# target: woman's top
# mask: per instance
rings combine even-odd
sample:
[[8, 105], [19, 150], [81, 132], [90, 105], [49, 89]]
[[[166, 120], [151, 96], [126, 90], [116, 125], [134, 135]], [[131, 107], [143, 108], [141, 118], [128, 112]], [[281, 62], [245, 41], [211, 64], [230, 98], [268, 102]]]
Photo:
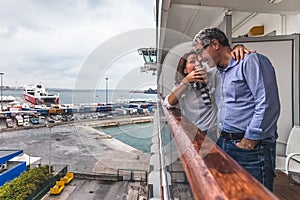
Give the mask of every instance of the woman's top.
[[[216, 114], [217, 112], [214, 99], [215, 99], [214, 93], [215, 89], [215, 74], [217, 70], [216, 68], [213, 68], [208, 71], [208, 76], [209, 78], [207, 83], [192, 83], [188, 85], [181, 95], [176, 105], [169, 105], [168, 98], [170, 94], [165, 97], [164, 104], [167, 108], [179, 108], [184, 116], [197, 126], [200, 130], [205, 131], [215, 126], [216, 126]], [[177, 85], [175, 85], [174, 90]]]

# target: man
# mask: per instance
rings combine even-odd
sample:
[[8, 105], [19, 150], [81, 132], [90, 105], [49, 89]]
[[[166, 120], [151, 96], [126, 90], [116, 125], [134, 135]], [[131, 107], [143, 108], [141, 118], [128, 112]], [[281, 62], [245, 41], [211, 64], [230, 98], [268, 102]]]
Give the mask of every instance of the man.
[[200, 59], [210, 67], [217, 66], [218, 70], [216, 77], [216, 90], [215, 94], [218, 111], [217, 119], [218, 127], [221, 131], [221, 135], [218, 140], [217, 144], [251, 174], [272, 192], [273, 184], [275, 173], [275, 160], [277, 132], [277, 122], [280, 111], [280, 105], [276, 78], [274, 69], [268, 58], [260, 54], [256, 53], [246, 54], [244, 59], [239, 62], [231, 58], [230, 54], [231, 50], [226, 35], [217, 28], [208, 28], [200, 31], [194, 38], [194, 47]]

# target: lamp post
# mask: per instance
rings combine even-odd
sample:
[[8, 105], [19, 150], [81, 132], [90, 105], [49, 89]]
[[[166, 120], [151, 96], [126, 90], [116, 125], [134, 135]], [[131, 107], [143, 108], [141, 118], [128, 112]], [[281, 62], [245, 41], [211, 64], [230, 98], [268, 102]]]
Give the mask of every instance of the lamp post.
[[28, 164], [29, 170], [31, 166], [30, 159], [30, 153], [29, 155], [29, 160]]
[[106, 82], [106, 93], [105, 98], [106, 96], [106, 106], [108, 103], [108, 78], [105, 78]]
[[0, 72], [1, 78], [1, 111], [3, 111], [3, 77], [4, 73], [2, 72]]
[[46, 123], [46, 128], [47, 126], [50, 130], [49, 137], [49, 174], [53, 173], [51, 171], [51, 128], [54, 126], [47, 124]]

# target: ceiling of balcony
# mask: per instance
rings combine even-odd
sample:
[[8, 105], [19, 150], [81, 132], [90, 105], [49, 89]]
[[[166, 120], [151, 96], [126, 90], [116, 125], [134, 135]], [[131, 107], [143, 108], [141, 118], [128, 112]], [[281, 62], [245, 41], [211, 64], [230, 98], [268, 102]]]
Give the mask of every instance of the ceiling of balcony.
[[290, 14], [298, 14], [300, 11], [300, 0], [283, 0], [279, 3], [269, 3], [274, 0], [164, 0], [161, 4], [158, 22], [160, 28], [167, 28], [178, 32], [180, 33], [171, 36], [162, 30], [160, 33], [160, 48], [170, 48], [191, 38], [202, 28], [207, 27], [217, 26], [222, 28], [224, 22], [223, 20], [226, 12], [232, 14], [232, 26], [233, 28], [241, 23], [253, 14], [258, 13]]

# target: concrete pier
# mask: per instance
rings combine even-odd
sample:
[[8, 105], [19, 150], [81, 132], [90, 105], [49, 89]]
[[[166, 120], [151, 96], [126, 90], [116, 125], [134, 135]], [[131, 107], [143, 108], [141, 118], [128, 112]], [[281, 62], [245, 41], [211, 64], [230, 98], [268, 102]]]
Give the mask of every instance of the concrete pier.
[[[128, 116], [123, 118], [118, 118], [98, 120], [75, 121], [71, 123], [55, 123], [52, 127], [41, 126], [32, 128], [9, 130], [5, 128], [5, 131], [1, 130], [0, 137], [0, 145], [6, 149], [22, 149], [27, 155], [41, 157], [41, 164], [46, 165], [53, 165], [54, 169], [64, 165], [68, 165], [68, 170], [77, 173], [93, 175], [102, 174], [116, 174], [118, 169], [136, 170], [149, 171], [149, 154], [138, 150], [113, 138], [105, 133], [92, 128], [111, 125], [117, 126], [122, 124], [148, 122], [153, 120], [153, 116]], [[141, 195], [137, 195], [140, 190], [145, 190], [145, 187], [139, 186], [130, 187], [131, 182], [125, 181], [111, 181], [95, 180], [77, 179], [75, 178], [73, 183], [59, 196], [51, 196], [47, 195], [45, 199], [112, 199], [135, 199], [136, 195], [141, 199]]]

